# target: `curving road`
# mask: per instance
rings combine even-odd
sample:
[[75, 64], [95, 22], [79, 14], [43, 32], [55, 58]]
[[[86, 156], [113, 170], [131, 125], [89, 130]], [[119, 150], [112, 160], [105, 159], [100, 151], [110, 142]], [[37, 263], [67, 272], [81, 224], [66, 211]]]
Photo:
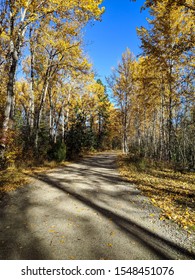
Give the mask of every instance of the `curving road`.
[[68, 165], [67, 167], [53, 170], [34, 179], [31, 184], [9, 194], [2, 198], [0, 202], [0, 259], [27, 260], [41, 259], [52, 260], [56, 259], [95, 260], [139, 260], [178, 259], [195, 259], [195, 236], [187, 233], [172, 222], [159, 220], [160, 210], [151, 205], [148, 199], [142, 195], [136, 187], [123, 180], [118, 174], [115, 161], [117, 155], [113, 153], [104, 153], [90, 157], [84, 158], [79, 162]]

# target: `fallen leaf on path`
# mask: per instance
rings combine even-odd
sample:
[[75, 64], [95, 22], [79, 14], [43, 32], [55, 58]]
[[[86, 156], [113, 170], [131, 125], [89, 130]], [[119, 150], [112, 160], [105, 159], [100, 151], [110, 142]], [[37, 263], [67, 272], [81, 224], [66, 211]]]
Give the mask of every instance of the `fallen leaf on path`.
[[67, 258], [70, 260], [75, 260], [77, 258], [73, 256], [71, 256]]
[[153, 217], [155, 216], [155, 214], [151, 214], [148, 216]]

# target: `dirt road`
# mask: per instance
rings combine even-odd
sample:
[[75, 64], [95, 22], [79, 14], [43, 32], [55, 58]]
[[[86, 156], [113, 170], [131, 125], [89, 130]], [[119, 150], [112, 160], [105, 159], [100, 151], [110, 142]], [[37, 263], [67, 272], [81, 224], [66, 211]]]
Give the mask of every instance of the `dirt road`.
[[111, 260], [120, 259], [126, 260], [163, 259], [195, 259], [195, 235], [189, 235], [172, 222], [159, 220], [160, 210], [151, 205], [150, 201], [142, 195], [136, 187], [123, 180], [119, 175], [116, 168], [116, 154], [105, 153], [91, 157], [85, 158], [79, 162], [71, 164], [67, 167], [53, 170], [47, 174], [41, 175], [29, 185], [11, 193], [3, 198], [0, 203], [0, 259], [66, 259], [94, 260], [107, 259]]

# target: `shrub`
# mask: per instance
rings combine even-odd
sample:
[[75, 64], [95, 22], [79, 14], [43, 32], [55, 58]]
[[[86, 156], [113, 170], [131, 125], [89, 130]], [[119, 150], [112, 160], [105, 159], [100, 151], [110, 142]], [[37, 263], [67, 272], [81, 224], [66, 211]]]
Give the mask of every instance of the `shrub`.
[[66, 159], [66, 147], [65, 143], [58, 141], [57, 143], [53, 144], [52, 148], [48, 151], [48, 156], [50, 160], [55, 160], [59, 162], [60, 162]]

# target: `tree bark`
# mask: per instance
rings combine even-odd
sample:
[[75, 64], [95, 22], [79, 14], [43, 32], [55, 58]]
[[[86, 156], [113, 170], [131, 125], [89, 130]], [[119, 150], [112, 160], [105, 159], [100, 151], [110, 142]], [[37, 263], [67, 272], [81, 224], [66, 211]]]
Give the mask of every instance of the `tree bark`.
[[35, 147], [37, 152], [38, 150], [38, 143], [40, 127], [41, 117], [42, 119], [42, 114], [46, 98], [46, 96], [48, 88], [49, 83], [47, 79], [46, 78], [42, 92], [41, 100], [39, 108], [37, 115], [36, 125], [35, 130]]
[[32, 27], [31, 27], [29, 32], [30, 48], [30, 52], [31, 58], [30, 56], [31, 61], [30, 68], [30, 92], [29, 109], [29, 123], [30, 135], [32, 135], [32, 133], [34, 126], [34, 49], [32, 41]]
[[14, 111], [14, 106], [15, 96], [14, 92], [15, 78], [16, 71], [20, 53], [20, 51], [24, 36], [26, 29], [23, 25], [27, 9], [24, 9], [21, 13], [21, 20], [20, 27], [18, 30], [17, 36], [14, 40], [15, 22], [15, 16], [13, 10], [13, 5], [12, 1], [9, 1], [8, 3], [10, 10], [10, 32], [9, 37], [10, 35], [9, 54], [9, 70], [8, 75], [7, 92], [7, 96], [5, 108], [4, 113], [4, 118], [2, 126], [0, 141], [0, 148], [1, 152], [0, 156], [3, 157], [7, 142], [7, 134], [9, 129], [10, 121], [10, 119], [13, 123]]

